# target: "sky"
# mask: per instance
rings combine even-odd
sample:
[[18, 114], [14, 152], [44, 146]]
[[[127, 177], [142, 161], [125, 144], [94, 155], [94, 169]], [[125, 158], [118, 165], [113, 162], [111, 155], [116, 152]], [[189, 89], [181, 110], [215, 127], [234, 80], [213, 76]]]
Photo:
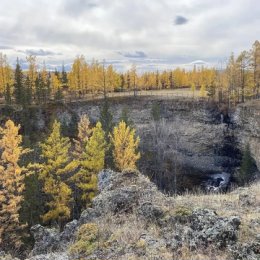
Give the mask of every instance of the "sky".
[[139, 71], [172, 69], [177, 67], [192, 68], [194, 64], [219, 67], [224, 66], [225, 62], [232, 52], [236, 54], [244, 50], [249, 50], [255, 40], [259, 40], [260, 34], [260, 0], [254, 0], [115, 0], [0, 0], [0, 52], [6, 54], [10, 63], [15, 64], [17, 56], [25, 67], [26, 55], [37, 55], [37, 60], [41, 65], [44, 60], [50, 70], [55, 67], [59, 68], [63, 61], [68, 70], [75, 56], [83, 54], [89, 63], [94, 58], [113, 65], [119, 70], [123, 71], [129, 68], [134, 63]]

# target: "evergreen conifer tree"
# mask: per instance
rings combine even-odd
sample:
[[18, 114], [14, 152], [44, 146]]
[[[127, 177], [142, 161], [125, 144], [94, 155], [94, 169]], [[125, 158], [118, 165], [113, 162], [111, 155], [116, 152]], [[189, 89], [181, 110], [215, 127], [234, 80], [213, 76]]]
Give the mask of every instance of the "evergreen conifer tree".
[[21, 67], [19, 63], [19, 62], [18, 58], [17, 61], [14, 76], [14, 94], [16, 103], [22, 105], [25, 103], [25, 96], [23, 80], [23, 75]]
[[5, 101], [6, 105], [11, 105], [12, 103], [12, 101], [11, 88], [9, 83], [7, 83], [5, 91], [4, 95], [5, 93]]

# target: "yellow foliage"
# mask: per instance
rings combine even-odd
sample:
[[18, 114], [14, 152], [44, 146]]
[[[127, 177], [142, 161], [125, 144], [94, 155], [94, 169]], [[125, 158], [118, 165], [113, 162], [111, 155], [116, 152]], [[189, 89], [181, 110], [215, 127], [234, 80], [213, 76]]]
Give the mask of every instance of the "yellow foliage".
[[60, 129], [60, 124], [56, 120], [53, 125], [52, 132], [45, 142], [40, 145], [42, 149], [42, 157], [44, 161], [41, 165], [40, 176], [44, 183], [44, 192], [49, 195], [49, 200], [47, 203], [49, 210], [43, 217], [44, 222], [53, 221], [58, 221], [59, 224], [61, 224], [70, 217], [70, 209], [69, 205], [71, 198], [71, 189], [66, 183], [68, 177], [66, 176], [69, 170], [68, 168], [69, 158], [68, 154], [70, 147], [70, 143], [69, 139], [61, 136]]
[[84, 206], [89, 205], [97, 192], [97, 175], [104, 167], [105, 155], [106, 147], [105, 134], [99, 121], [95, 127], [91, 130], [92, 134], [89, 138], [90, 133], [90, 129], [88, 127], [89, 122], [88, 118], [84, 117], [78, 125], [79, 129], [79, 143], [76, 143], [75, 149], [78, 149], [73, 153], [76, 157], [72, 164], [74, 164], [76, 171], [72, 179], [80, 190], [82, 195], [81, 194], [81, 199], [84, 203]]
[[135, 138], [135, 130], [126, 125], [125, 121], [121, 121], [118, 126], [114, 127], [113, 132], [114, 133], [110, 136], [113, 147], [114, 147], [113, 154], [115, 165], [121, 171], [128, 168], [135, 169], [136, 169], [136, 163], [137, 161], [140, 157], [140, 153], [136, 151], [138, 147], [140, 141], [139, 137]]
[[23, 198], [22, 193], [24, 189], [24, 174], [26, 169], [19, 166], [19, 161], [22, 155], [29, 150], [21, 148], [22, 136], [18, 133], [21, 126], [15, 126], [14, 121], [8, 120], [5, 124], [5, 128], [0, 128], [0, 132], [1, 136], [0, 143], [1, 156], [0, 161], [0, 232], [0, 244], [4, 245], [4, 247], [10, 248], [10, 246], [19, 247], [21, 244], [21, 232], [24, 227], [19, 221], [19, 212]]

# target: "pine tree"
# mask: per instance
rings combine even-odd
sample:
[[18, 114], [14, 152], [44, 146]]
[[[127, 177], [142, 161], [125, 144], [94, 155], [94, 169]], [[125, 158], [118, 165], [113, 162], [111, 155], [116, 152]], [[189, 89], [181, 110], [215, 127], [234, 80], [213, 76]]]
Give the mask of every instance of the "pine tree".
[[21, 239], [25, 225], [21, 224], [19, 220], [19, 212], [23, 198], [22, 194], [24, 189], [24, 174], [26, 169], [20, 166], [20, 160], [22, 155], [28, 151], [28, 150], [21, 148], [22, 136], [18, 133], [21, 126], [15, 126], [14, 121], [9, 120], [5, 123], [5, 127], [0, 129], [1, 138], [0, 143], [1, 156], [0, 163], [0, 247], [7, 249], [19, 248], [22, 243]]
[[121, 112], [121, 115], [119, 121], [124, 121], [128, 127], [129, 126], [131, 128], [132, 128], [134, 124], [132, 120], [130, 119], [129, 112], [127, 108], [128, 107], [124, 107]]
[[4, 95], [5, 99], [6, 106], [7, 105], [11, 105], [12, 103], [12, 101], [11, 88], [9, 83], [7, 83]]
[[30, 81], [29, 76], [27, 76], [25, 82], [25, 86], [24, 99], [24, 103], [30, 105], [32, 102], [32, 85]]
[[23, 79], [23, 75], [21, 67], [19, 63], [19, 61], [17, 58], [16, 69], [15, 67], [14, 82], [14, 94], [16, 103], [22, 105], [24, 104], [24, 90]]
[[68, 82], [67, 73], [65, 70], [65, 67], [63, 62], [62, 66], [61, 79], [61, 81], [63, 85], [67, 85]]
[[[105, 133], [105, 138], [108, 145], [110, 142], [109, 135], [112, 131], [113, 127], [113, 116], [110, 110], [108, 99], [104, 99], [104, 102], [101, 109], [100, 116], [100, 121], [103, 129]], [[112, 168], [113, 166], [113, 157], [112, 153], [111, 146], [108, 146], [106, 153], [105, 160], [105, 167], [108, 168]]]
[[48, 212], [43, 215], [43, 221], [46, 222], [57, 221], [57, 222], [61, 228], [66, 220], [70, 219], [70, 208], [71, 194], [72, 192], [70, 188], [66, 183], [68, 176], [68, 171], [69, 155], [70, 143], [69, 138], [61, 137], [61, 124], [55, 121], [52, 128], [52, 132], [45, 142], [40, 145], [42, 150], [42, 157], [45, 162], [41, 165], [40, 178], [44, 183], [44, 192], [48, 195], [49, 199], [47, 203], [48, 208]]
[[102, 127], [105, 132], [106, 136], [112, 131], [113, 127], [113, 116], [111, 112], [110, 111], [109, 103], [107, 99], [104, 99], [103, 105], [102, 105], [100, 113], [100, 119], [99, 119], [102, 125]]
[[109, 135], [111, 136], [111, 140], [113, 147], [113, 155], [115, 166], [121, 171], [128, 168], [135, 169], [137, 160], [140, 158], [140, 153], [136, 151], [138, 147], [140, 141], [139, 137], [135, 138], [135, 129], [131, 129], [127, 126], [125, 122], [121, 121], [118, 126], [114, 127], [113, 131], [113, 135]]

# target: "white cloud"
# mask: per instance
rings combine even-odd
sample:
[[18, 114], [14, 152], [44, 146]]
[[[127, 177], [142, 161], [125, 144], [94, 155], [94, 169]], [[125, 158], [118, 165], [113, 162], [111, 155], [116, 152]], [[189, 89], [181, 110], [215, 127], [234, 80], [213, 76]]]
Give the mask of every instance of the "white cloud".
[[[113, 62], [117, 60], [122, 62], [114, 63], [118, 68], [123, 69], [133, 62], [133, 58], [137, 58], [140, 69], [162, 69], [180, 65], [184, 66], [195, 60], [202, 60], [209, 64], [216, 64], [220, 60], [226, 58], [233, 51], [237, 53], [250, 47], [260, 33], [260, 2], [256, 0], [221, 0], [217, 1], [205, 0], [184, 0], [180, 1], [164, 0], [116, 0], [112, 1], [106, 0], [59, 0], [55, 1], [47, 0], [27, 0], [23, 1], [15, 0], [1, 0], [0, 21], [1, 26], [0, 39], [2, 49], [13, 62], [18, 55], [22, 58], [31, 51], [36, 51], [40, 55], [39, 60], [45, 60], [53, 65], [61, 64], [62, 60], [69, 64], [77, 54], [84, 54], [87, 59], [97, 58]], [[28, 53], [20, 53], [15, 50], [23, 50]]]

